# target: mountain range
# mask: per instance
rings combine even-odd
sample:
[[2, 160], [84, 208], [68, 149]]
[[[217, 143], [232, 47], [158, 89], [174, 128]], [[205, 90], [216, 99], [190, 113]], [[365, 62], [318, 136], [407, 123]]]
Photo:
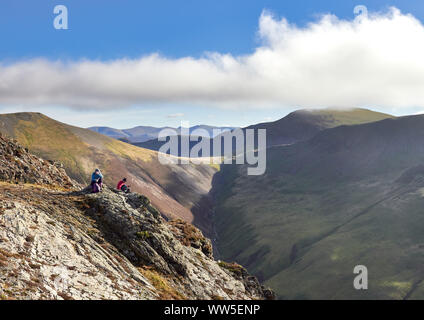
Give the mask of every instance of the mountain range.
[[[364, 109], [340, 110], [324, 109], [315, 111], [299, 110], [275, 122], [257, 124], [247, 128], [267, 129], [267, 166], [265, 174], [260, 176], [247, 176], [245, 165], [187, 165], [165, 166], [158, 163], [156, 151], [138, 147], [88, 130], [66, 125], [39, 114], [29, 113], [0, 115], [0, 132], [12, 137], [36, 155], [53, 161], [61, 161], [67, 173], [77, 182], [86, 184], [93, 167], [103, 168], [110, 186], [124, 174], [140, 185], [138, 191], [148, 196], [163, 215], [172, 220], [181, 218], [201, 228], [216, 244], [215, 256], [226, 261], [234, 261], [244, 266], [261, 281], [272, 288], [280, 299], [424, 299], [424, 274], [421, 267], [424, 261], [424, 217], [423, 213], [424, 197], [424, 115], [397, 117]], [[369, 276], [369, 290], [358, 291], [353, 288], [354, 268], [357, 264], [367, 266]], [[150, 143], [157, 148], [153, 139]]]
[[390, 115], [361, 108], [353, 109], [303, 109], [292, 112], [283, 118], [273, 122], [261, 123], [249, 126], [245, 129], [267, 129], [267, 146], [286, 145], [311, 138], [323, 129], [333, 128], [342, 125], [352, 125], [378, 121], [388, 118], [394, 118]]
[[[181, 134], [182, 127], [175, 128], [171, 127], [160, 127], [142, 126], [138, 126], [133, 128], [127, 129], [118, 129], [107, 127], [93, 127], [87, 128], [93, 131], [108, 136], [112, 138], [119, 139], [126, 141], [130, 143], [140, 143], [145, 142], [151, 140], [156, 140], [160, 131], [166, 129], [170, 129], [175, 130], [177, 134]], [[206, 137], [212, 138], [216, 135], [213, 130], [218, 129], [224, 131], [232, 130], [236, 127], [219, 127], [204, 125], [197, 125], [186, 129], [188, 129], [189, 134], [198, 129], [201, 129], [207, 131]]]
[[[222, 168], [215, 188], [216, 194], [215, 220], [220, 254], [224, 258], [240, 262], [267, 284], [274, 287], [279, 298], [296, 299], [424, 299], [424, 277], [421, 266], [424, 261], [423, 209], [424, 205], [424, 115], [413, 116], [387, 119], [367, 124], [344, 126], [323, 130], [311, 138], [288, 146], [277, 146], [269, 148], [267, 153], [268, 161], [267, 172], [262, 176], [246, 176], [244, 167], [226, 166]], [[353, 290], [353, 269], [357, 264], [368, 267], [369, 289], [364, 291]]]
[[[356, 108], [351, 110], [329, 109], [314, 110], [304, 109], [293, 112], [283, 118], [273, 122], [261, 123], [242, 128], [244, 131], [248, 129], [257, 131], [259, 129], [266, 129], [267, 142], [267, 146], [284, 145], [290, 144], [310, 138], [323, 129], [332, 128], [341, 125], [350, 125], [371, 122], [394, 117], [390, 115], [365, 109]], [[161, 147], [167, 141], [161, 141], [156, 137], [150, 140], [133, 144], [140, 147], [152, 150], [159, 151]], [[223, 139], [231, 134], [231, 128], [227, 128], [224, 132], [216, 136], [202, 137], [202, 141], [207, 141], [210, 146], [210, 150], [213, 150], [213, 139]], [[189, 151], [199, 142], [197, 141], [189, 141]], [[181, 144], [180, 142], [178, 152], [175, 156], [181, 156]], [[222, 147], [221, 154], [225, 153], [221, 142]], [[181, 143], [181, 134], [178, 138]], [[202, 157], [201, 152], [198, 156]]]
[[168, 218], [178, 217], [190, 222], [194, 219], [192, 211], [196, 209], [210, 190], [212, 178], [216, 171], [216, 167], [205, 165], [177, 165], [173, 166], [163, 165], [158, 161], [157, 152], [137, 147], [97, 133], [90, 130], [64, 124], [38, 113], [16, 113], [0, 115], [0, 132], [16, 140], [33, 153], [45, 159], [60, 161], [70, 177], [82, 184], [89, 184], [94, 168], [100, 168], [105, 176], [105, 183], [113, 188], [121, 178], [126, 177], [133, 191], [142, 193], [150, 198], [153, 204]]

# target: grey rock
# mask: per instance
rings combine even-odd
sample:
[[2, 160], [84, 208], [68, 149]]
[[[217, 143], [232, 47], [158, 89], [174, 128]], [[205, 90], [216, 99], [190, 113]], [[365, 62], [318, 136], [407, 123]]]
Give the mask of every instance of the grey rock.
[[43, 160], [34, 156], [14, 142], [0, 136], [0, 182], [0, 217], [0, 299], [266, 299], [273, 298], [273, 291], [263, 288], [255, 277], [250, 276], [244, 268], [235, 265], [218, 262], [213, 259], [211, 242], [195, 227], [183, 221], [165, 221], [158, 210], [154, 208], [145, 196], [133, 193], [127, 194], [105, 187], [101, 193], [91, 194], [88, 189], [76, 191], [80, 186], [67, 176], [60, 164]]

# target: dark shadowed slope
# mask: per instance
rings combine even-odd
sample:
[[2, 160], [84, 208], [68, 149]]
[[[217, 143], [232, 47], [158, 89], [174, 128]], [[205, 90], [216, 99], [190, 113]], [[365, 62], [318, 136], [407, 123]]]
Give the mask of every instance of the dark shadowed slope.
[[[247, 176], [244, 168], [224, 165], [220, 175], [221, 181], [217, 190], [216, 225], [219, 237], [219, 251], [224, 259], [238, 261], [273, 287], [281, 298], [332, 299], [383, 299], [424, 298], [424, 274], [422, 269], [424, 255], [424, 116], [411, 116], [360, 125], [338, 127], [322, 131], [310, 140], [285, 147], [275, 147], [268, 149], [268, 164], [266, 174], [262, 176]], [[367, 266], [369, 273], [369, 289], [365, 291], [353, 290], [353, 267], [361, 264]]]
[[191, 210], [210, 189], [212, 177], [216, 170], [209, 166], [186, 165], [182, 166], [167, 166], [159, 163], [156, 152], [127, 144], [89, 130], [63, 124], [38, 113], [17, 113], [0, 115], [0, 132], [16, 139], [33, 153], [46, 159], [57, 160], [63, 163], [68, 174], [80, 183], [89, 183], [90, 175], [94, 168], [101, 168], [105, 176], [106, 183], [112, 187], [123, 177], [127, 177], [133, 190], [145, 194], [168, 217], [179, 217], [189, 221], [194, 220]]

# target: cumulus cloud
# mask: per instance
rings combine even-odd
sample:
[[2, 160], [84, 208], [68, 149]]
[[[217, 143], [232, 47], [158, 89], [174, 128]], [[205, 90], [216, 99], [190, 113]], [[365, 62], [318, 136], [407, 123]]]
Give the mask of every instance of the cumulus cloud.
[[366, 17], [342, 20], [332, 15], [326, 15], [302, 28], [289, 23], [285, 18], [279, 19], [268, 12], [263, 12], [259, 20], [258, 33], [261, 43], [252, 54], [240, 56], [210, 52], [201, 58], [186, 57], [178, 59], [170, 59], [154, 53], [137, 59], [124, 59], [112, 61], [83, 61], [65, 62], [40, 59], [0, 65], [0, 104], [38, 105], [62, 105], [77, 108], [97, 108], [122, 107], [152, 103], [180, 103], [233, 108], [242, 107], [260, 108], [271, 107], [342, 107], [371, 106], [404, 108], [424, 105], [424, 26], [413, 16], [392, 8], [388, 12], [371, 14]]

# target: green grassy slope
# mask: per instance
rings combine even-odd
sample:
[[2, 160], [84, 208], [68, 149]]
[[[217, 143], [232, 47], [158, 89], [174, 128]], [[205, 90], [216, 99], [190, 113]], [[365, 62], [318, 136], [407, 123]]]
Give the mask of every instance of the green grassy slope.
[[389, 118], [393, 118], [393, 116], [386, 114], [372, 111], [367, 109], [356, 108], [351, 110], [333, 109], [299, 110], [291, 113], [285, 117], [274, 122], [262, 123], [248, 127], [254, 129], [267, 129], [267, 142], [268, 146], [291, 144], [300, 141], [306, 140], [312, 137], [321, 130], [336, 127], [342, 125], [352, 125], [378, 121]]
[[5, 134], [16, 139], [32, 152], [46, 159], [58, 160], [63, 163], [68, 174], [73, 178], [82, 183], [88, 183], [94, 168], [101, 168], [105, 176], [105, 182], [113, 188], [122, 177], [127, 177], [133, 190], [147, 195], [163, 213], [171, 217], [177, 216], [190, 222], [194, 219], [191, 210], [209, 190], [212, 177], [215, 171], [212, 167], [188, 165], [180, 166], [164, 166], [159, 163], [156, 152], [131, 145], [105, 136], [89, 130], [63, 124], [38, 113], [16, 113], [0, 115], [0, 131]]
[[[267, 146], [284, 145], [306, 140], [312, 137], [316, 134], [324, 129], [331, 128], [342, 125], [352, 125], [373, 122], [393, 117], [394, 116], [365, 109], [355, 108], [357, 109], [346, 110], [328, 109], [308, 110], [304, 109], [293, 112], [278, 121], [266, 123], [262, 123], [250, 126], [244, 129], [267, 129]], [[148, 149], [158, 151], [165, 142], [160, 142], [157, 138], [140, 143], [132, 143], [135, 145]], [[214, 139], [222, 139], [222, 137], [229, 134], [229, 132], [225, 132]], [[198, 143], [191, 141], [189, 145], [189, 150]], [[213, 138], [209, 142], [211, 150], [213, 150]], [[222, 146], [222, 153], [225, 151]], [[180, 149], [177, 154], [180, 155]]]
[[[246, 266], [275, 290], [280, 298], [297, 299], [381, 299], [424, 298], [423, 269], [424, 255], [424, 115], [387, 120], [361, 125], [343, 126], [323, 131], [310, 140], [285, 147], [275, 147], [268, 149], [268, 162], [266, 174], [262, 176], [246, 176], [246, 168], [233, 166], [222, 166], [219, 184], [225, 183], [225, 188], [217, 188], [216, 226], [219, 237], [219, 250], [223, 259], [236, 261]], [[360, 264], [367, 265], [369, 272], [369, 291], [357, 291], [353, 289], [353, 267]]]

